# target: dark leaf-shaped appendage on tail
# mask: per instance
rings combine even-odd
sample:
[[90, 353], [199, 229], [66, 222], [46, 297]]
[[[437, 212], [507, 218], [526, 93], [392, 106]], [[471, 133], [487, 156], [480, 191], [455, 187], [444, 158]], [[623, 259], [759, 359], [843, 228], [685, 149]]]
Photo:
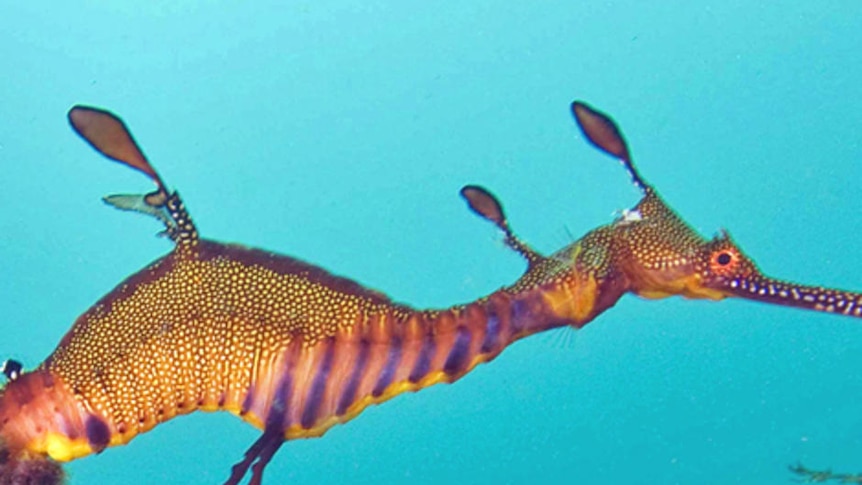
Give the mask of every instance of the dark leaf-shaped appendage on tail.
[[490, 221], [496, 225], [505, 234], [506, 238], [505, 242], [511, 248], [523, 256], [531, 268], [545, 257], [538, 253], [521, 240], [514, 234], [509, 225], [502, 207], [496, 197], [483, 187], [476, 185], [469, 185], [462, 188], [460, 193], [467, 202], [471, 210], [485, 219]]
[[160, 177], [148, 161], [121, 119], [107, 111], [96, 108], [78, 105], [72, 108], [68, 114], [69, 121], [75, 131], [95, 149], [107, 157], [142, 172], [154, 181], [161, 192], [167, 192]]
[[143, 213], [156, 218], [166, 225], [166, 235], [175, 241], [190, 242], [197, 241], [197, 232], [177, 193], [169, 191], [161, 178], [146, 158], [124, 123], [119, 117], [105, 110], [81, 105], [72, 108], [68, 114], [69, 121], [74, 130], [95, 149], [108, 158], [146, 174], [157, 186], [156, 191], [141, 195], [111, 195], [104, 198], [105, 202], [119, 209]]

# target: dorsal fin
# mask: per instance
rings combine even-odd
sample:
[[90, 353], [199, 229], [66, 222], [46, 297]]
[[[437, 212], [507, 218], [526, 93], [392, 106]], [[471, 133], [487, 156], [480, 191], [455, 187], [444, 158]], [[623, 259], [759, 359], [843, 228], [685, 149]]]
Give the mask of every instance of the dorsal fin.
[[571, 110], [580, 129], [591, 144], [608, 154], [620, 160], [630, 175], [635, 185], [646, 194], [653, 190], [640, 175], [633, 164], [627, 144], [621, 132], [611, 118], [605, 114], [580, 101], [574, 101], [571, 106]]
[[495, 196], [486, 189], [477, 185], [467, 185], [461, 189], [460, 194], [467, 202], [471, 210], [483, 218], [492, 222], [506, 235], [505, 244], [520, 254], [527, 260], [529, 267], [533, 267], [545, 258], [518, 238], [510, 228], [501, 204]]
[[197, 232], [177, 193], [168, 191], [162, 179], [144, 155], [123, 121], [111, 112], [93, 107], [76, 105], [68, 113], [69, 122], [75, 131], [96, 150], [106, 157], [143, 173], [149, 177], [157, 186], [156, 191], [141, 195], [110, 195], [102, 200], [118, 209], [143, 213], [159, 219], [166, 227], [165, 233], [173, 240], [189, 242], [197, 240]]

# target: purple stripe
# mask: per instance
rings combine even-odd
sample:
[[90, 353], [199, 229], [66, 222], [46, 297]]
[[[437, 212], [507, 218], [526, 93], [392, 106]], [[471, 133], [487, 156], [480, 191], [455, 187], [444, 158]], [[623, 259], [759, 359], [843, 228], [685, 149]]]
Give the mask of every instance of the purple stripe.
[[111, 434], [107, 424], [101, 417], [94, 415], [89, 415], [85, 422], [85, 432], [87, 440], [92, 449], [99, 453], [101, 451], [109, 444], [110, 440]]
[[266, 420], [265, 431], [275, 430], [281, 433], [288, 428], [290, 423], [287, 411], [287, 406], [291, 397], [292, 387], [292, 381], [291, 368], [283, 376], [275, 395]]
[[496, 312], [493, 308], [489, 308], [487, 312], [487, 318], [485, 323], [486, 327], [486, 331], [480, 351], [483, 353], [487, 353], [493, 351], [498, 346], [498, 342], [501, 329], [501, 324]]
[[242, 404], [240, 412], [240, 416], [245, 415], [251, 408], [254, 403], [255, 385], [251, 384], [248, 389], [245, 397]]
[[325, 392], [325, 388], [332, 365], [335, 345], [335, 338], [330, 338], [327, 342], [327, 348], [323, 360], [320, 365], [315, 376], [311, 389], [307, 398], [301, 419], [301, 423], [302, 427], [307, 429], [312, 428], [317, 419], [319, 408]]
[[364, 374], [367, 363], [370, 345], [367, 340], [363, 339], [357, 344], [360, 346], [358, 356], [348, 383], [340, 399], [336, 413], [338, 415], [343, 415], [354, 401], [357, 390]]
[[401, 358], [402, 348], [402, 343], [400, 337], [393, 337], [389, 344], [387, 359], [372, 393], [374, 397], [380, 396], [391, 383], [393, 379], [396, 368]]
[[469, 353], [470, 343], [472, 335], [468, 329], [464, 327], [458, 327], [456, 339], [443, 367], [444, 372], [450, 375], [456, 374], [462, 371], [466, 364]]
[[408, 378], [411, 383], [416, 383], [428, 374], [435, 349], [435, 340], [429, 329], [429, 333], [426, 333], [418, 356], [415, 364]]
[[529, 323], [530, 319], [529, 305], [523, 301], [517, 300], [513, 302], [511, 309], [511, 323], [513, 330], [513, 334], [517, 333], [526, 328]]

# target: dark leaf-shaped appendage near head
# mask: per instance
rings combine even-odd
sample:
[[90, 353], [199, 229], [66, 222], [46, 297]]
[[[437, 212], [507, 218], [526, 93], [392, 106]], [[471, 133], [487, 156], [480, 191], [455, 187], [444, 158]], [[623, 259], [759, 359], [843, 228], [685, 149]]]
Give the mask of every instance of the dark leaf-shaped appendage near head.
[[159, 205], [165, 202], [154, 199], [167, 197], [167, 190], [160, 177], [143, 154], [122, 120], [107, 111], [96, 108], [78, 105], [72, 108], [68, 114], [69, 121], [74, 130], [94, 148], [108, 158], [124, 164], [145, 174], [158, 186], [158, 192], [150, 195], [147, 202], [153, 205]]
[[627, 144], [620, 130], [609, 116], [580, 101], [574, 101], [571, 106], [572, 112], [579, 127], [588, 141], [601, 150], [621, 161], [629, 173], [635, 185], [643, 191], [650, 191], [649, 187], [636, 170], [631, 159]]
[[525, 258], [530, 266], [534, 265], [544, 257], [538, 253], [516, 237], [509, 226], [503, 209], [497, 198], [486, 189], [480, 186], [474, 185], [469, 185], [462, 188], [460, 193], [467, 202], [471, 210], [485, 219], [490, 221], [503, 231], [506, 237], [506, 244]]

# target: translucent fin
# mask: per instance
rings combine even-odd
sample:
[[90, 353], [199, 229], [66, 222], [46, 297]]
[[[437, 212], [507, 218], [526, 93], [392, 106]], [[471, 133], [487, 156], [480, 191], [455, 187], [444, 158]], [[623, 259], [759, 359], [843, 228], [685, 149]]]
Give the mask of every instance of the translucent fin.
[[549, 348], [557, 351], [570, 352], [576, 350], [578, 335], [578, 329], [572, 326], [564, 326], [559, 328], [553, 329], [541, 333], [537, 336], [543, 344]]
[[103, 197], [103, 201], [107, 204], [117, 209], [125, 211], [138, 212], [154, 217], [163, 223], [168, 231], [172, 228], [176, 228], [176, 223], [171, 217], [164, 204], [157, 206], [151, 204], [146, 201], [148, 195], [153, 194], [140, 195], [116, 194]]

